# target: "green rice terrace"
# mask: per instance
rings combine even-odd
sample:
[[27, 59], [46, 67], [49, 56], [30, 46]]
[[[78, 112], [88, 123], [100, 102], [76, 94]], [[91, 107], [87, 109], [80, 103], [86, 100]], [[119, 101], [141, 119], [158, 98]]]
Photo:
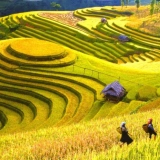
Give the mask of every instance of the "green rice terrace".
[[[75, 128], [71, 127], [77, 125], [77, 131], [79, 125], [83, 125], [78, 130], [87, 133], [83, 127], [86, 125], [90, 130], [95, 125], [102, 125], [106, 127], [110, 122], [112, 123], [111, 130], [115, 130], [116, 126], [124, 119], [130, 120], [133, 125], [135, 120], [138, 125], [137, 119], [132, 117], [135, 116], [143, 121], [147, 118], [146, 111], [151, 117], [158, 116], [160, 101], [160, 42], [159, 21], [156, 15], [150, 16], [147, 7], [142, 7], [137, 13], [134, 5], [134, 7], [121, 9], [121, 7], [103, 7], [85, 8], [72, 11], [38, 11], [15, 14], [0, 18], [0, 125], [0, 133], [2, 137], [0, 143], [2, 149], [0, 151], [0, 159], [6, 160], [7, 159], [34, 159], [33, 155], [37, 155], [36, 159], [52, 159], [58, 160], [54, 156], [64, 159], [68, 156], [68, 159], [98, 159], [96, 152], [100, 153], [100, 159], [105, 159], [105, 151], [111, 149], [108, 155], [113, 156], [114, 150], [118, 151], [118, 148], [112, 148], [117, 139], [116, 135], [111, 138], [114, 142], [111, 142], [107, 139], [102, 139], [99, 134], [100, 129], [94, 128], [99, 137], [101, 145], [105, 142], [110, 145], [97, 148], [89, 145], [89, 148], [81, 148], [83, 136], [79, 139]], [[121, 101], [115, 102], [105, 99], [101, 93], [105, 86], [117, 80], [126, 89], [126, 94]], [[67, 129], [73, 130], [73, 137], [78, 140], [78, 145], [81, 149], [74, 148], [76, 144], [69, 146], [71, 151], [77, 156], [74, 156], [61, 148], [70, 144], [69, 139], [64, 143], [58, 138], [53, 145], [49, 142], [50, 137], [46, 135], [48, 141], [41, 134], [46, 133], [51, 136], [59, 137], [62, 132], [71, 135]], [[21, 142], [28, 145], [30, 144], [23, 140], [27, 133], [30, 140], [37, 130], [37, 134], [42, 136], [42, 142], [32, 142], [32, 147], [19, 149], [20, 142], [16, 137], [20, 136]], [[125, 35], [129, 37], [129, 41], [123, 41], [119, 39], [119, 35]], [[17, 146], [10, 142], [12, 135], [16, 135], [13, 141], [17, 141]], [[131, 156], [137, 144], [134, 144], [128, 153]], [[56, 153], [46, 152], [50, 146], [55, 149]], [[15, 153], [8, 149], [7, 144], [13, 149], [18, 148]], [[103, 133], [108, 135], [109, 129], [104, 128]], [[101, 18], [106, 18], [108, 22], [102, 23]], [[92, 136], [94, 143], [96, 138], [93, 131]], [[144, 139], [140, 147], [144, 149]], [[60, 143], [65, 146], [56, 148]], [[155, 26], [154, 30], [151, 26], [153, 22]], [[141, 138], [144, 136], [139, 134]], [[95, 146], [100, 144], [92, 144]], [[95, 151], [92, 155], [91, 151]], [[18, 154], [22, 153], [22, 157]], [[42, 151], [41, 149], [47, 147]]]

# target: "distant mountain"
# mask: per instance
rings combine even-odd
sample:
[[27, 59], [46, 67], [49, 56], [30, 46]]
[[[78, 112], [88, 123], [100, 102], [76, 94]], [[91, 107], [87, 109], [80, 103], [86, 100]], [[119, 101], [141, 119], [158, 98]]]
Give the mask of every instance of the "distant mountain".
[[[121, 0], [1, 0], [0, 3], [0, 7], [5, 1], [5, 5], [4, 7], [0, 9], [0, 16], [4, 16], [15, 13], [30, 11], [43, 10], [53, 10], [55, 9], [51, 6], [51, 2], [55, 2], [61, 5], [61, 8], [58, 10], [75, 10], [80, 8], [84, 8], [98, 6], [117, 6], [121, 5]], [[141, 0], [141, 4], [146, 4], [150, 3], [150, 0]], [[132, 5], [136, 4], [133, 2], [136, 0], [130, 0], [129, 4]]]

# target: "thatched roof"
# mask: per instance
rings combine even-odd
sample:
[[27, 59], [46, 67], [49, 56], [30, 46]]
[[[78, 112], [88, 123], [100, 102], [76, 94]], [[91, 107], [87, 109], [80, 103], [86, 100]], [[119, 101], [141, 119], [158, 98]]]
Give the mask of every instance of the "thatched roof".
[[121, 87], [121, 84], [117, 81], [115, 81], [105, 87], [102, 91], [101, 93], [102, 93], [106, 96], [111, 96], [119, 98], [123, 97], [125, 95], [126, 91], [122, 85]]
[[118, 38], [120, 41], [129, 41], [130, 39], [125, 35], [121, 34]]

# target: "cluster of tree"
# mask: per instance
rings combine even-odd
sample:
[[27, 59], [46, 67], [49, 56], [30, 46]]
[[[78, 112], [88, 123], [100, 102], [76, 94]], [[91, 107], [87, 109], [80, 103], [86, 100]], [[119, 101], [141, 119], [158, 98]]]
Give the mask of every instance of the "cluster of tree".
[[[3, 39], [5, 39], [6, 36], [12, 32], [16, 30], [20, 27], [20, 24], [15, 23], [8, 21], [7, 24], [3, 22], [0, 22], [0, 40]], [[9, 17], [8, 15], [5, 19], [6, 22], [9, 18]]]
[[[153, 15], [155, 13], [159, 13], [160, 9], [160, 0], [151, 0], [150, 5], [150, 14]], [[127, 7], [130, 1], [131, 0], [121, 0], [121, 4], [122, 8], [125, 6]], [[135, 2], [137, 10], [138, 10], [139, 6], [140, 8], [141, 0], [136, 0], [133, 2]]]
[[129, 0], [121, 0], [121, 6], [124, 7], [124, 5], [127, 7], [129, 3]]
[[[125, 5], [127, 7], [130, 1], [131, 0], [121, 0], [121, 3], [122, 9]], [[140, 7], [140, 0], [135, 0], [135, 2], [137, 9]]]
[[53, 9], [58, 10], [61, 8], [61, 5], [55, 2], [51, 2], [51, 7], [52, 5]]
[[155, 13], [159, 13], [160, 9], [160, 0], [151, 0], [151, 4], [150, 13], [152, 15]]

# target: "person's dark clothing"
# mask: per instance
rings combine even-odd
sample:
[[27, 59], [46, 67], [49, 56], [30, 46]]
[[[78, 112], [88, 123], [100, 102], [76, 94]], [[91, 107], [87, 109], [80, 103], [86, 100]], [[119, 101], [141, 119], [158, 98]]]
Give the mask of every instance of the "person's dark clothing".
[[125, 127], [121, 127], [122, 133], [122, 135], [120, 141], [124, 143], [127, 143], [128, 146], [131, 142], [132, 143], [133, 140], [132, 139], [128, 134], [127, 128]]
[[151, 122], [149, 125], [148, 123], [148, 128], [149, 138], [153, 137], [152, 136], [153, 133], [156, 137], [157, 134], [154, 129], [153, 126], [153, 124]]

